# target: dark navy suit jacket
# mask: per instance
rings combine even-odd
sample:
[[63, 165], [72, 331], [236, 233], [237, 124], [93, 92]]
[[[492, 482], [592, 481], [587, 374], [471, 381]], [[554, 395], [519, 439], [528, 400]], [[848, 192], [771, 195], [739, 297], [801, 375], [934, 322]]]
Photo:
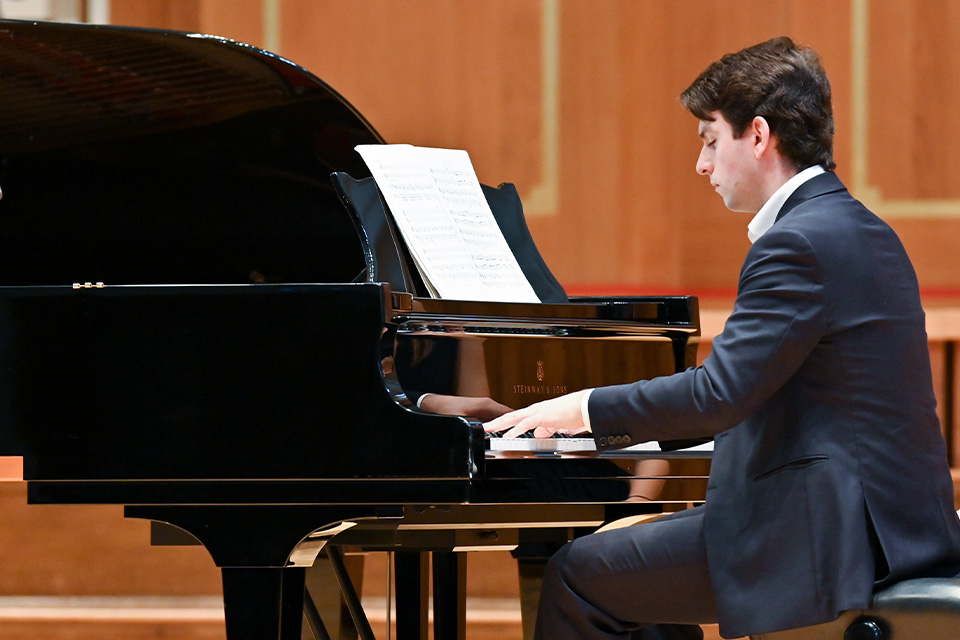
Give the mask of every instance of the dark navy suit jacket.
[[616, 435], [634, 442], [715, 435], [715, 448], [703, 517], [709, 570], [716, 599], [721, 633], [728, 637], [815, 624], [833, 619], [841, 610], [866, 607], [876, 586], [919, 575], [942, 575], [960, 569], [960, 523], [954, 510], [952, 482], [935, 406], [924, 317], [914, 270], [895, 232], [850, 195], [835, 174], [827, 172], [801, 185], [784, 204], [775, 225], [750, 248], [742, 270], [734, 309], [703, 365], [669, 377], [594, 390], [588, 405], [598, 449], [609, 448]]

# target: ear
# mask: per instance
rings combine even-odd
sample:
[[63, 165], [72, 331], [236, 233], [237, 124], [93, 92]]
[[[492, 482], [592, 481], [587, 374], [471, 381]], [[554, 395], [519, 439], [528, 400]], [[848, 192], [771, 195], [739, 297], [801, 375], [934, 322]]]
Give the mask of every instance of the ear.
[[763, 116], [756, 116], [749, 126], [747, 133], [753, 138], [754, 144], [753, 150], [755, 158], [759, 159], [769, 151], [775, 149], [769, 124]]

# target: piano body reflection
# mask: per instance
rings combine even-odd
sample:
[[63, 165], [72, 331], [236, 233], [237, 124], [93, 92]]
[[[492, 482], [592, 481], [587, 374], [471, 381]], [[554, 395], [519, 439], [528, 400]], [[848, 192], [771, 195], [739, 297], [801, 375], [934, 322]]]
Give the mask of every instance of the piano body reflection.
[[[514, 407], [583, 387], [670, 373], [693, 364], [698, 324], [695, 298], [568, 299], [554, 287], [542, 305], [423, 299], [388, 222], [378, 234], [347, 192], [369, 175], [353, 147], [383, 141], [359, 113], [322, 81], [284, 59], [226, 39], [144, 29], [0, 21], [0, 456], [22, 456], [30, 503], [122, 504], [126, 515], [178, 527], [204, 545], [222, 570], [227, 631], [229, 639], [300, 638], [305, 569], [326, 545], [398, 550], [419, 562], [420, 552], [451, 552], [437, 576], [455, 587], [463, 581], [462, 550], [562, 541], [619, 516], [702, 499], [705, 485], [702, 453], [624, 452], [615, 454], [493, 451], [476, 420], [427, 413], [402, 405], [381, 364], [394, 357], [400, 390], [488, 396]], [[437, 587], [436, 638], [462, 633], [462, 593]], [[398, 633], [423, 638], [422, 603], [398, 591]], [[389, 265], [374, 256], [385, 241], [396, 253]], [[532, 247], [521, 215], [509, 225]], [[494, 200], [511, 188], [487, 190]]]

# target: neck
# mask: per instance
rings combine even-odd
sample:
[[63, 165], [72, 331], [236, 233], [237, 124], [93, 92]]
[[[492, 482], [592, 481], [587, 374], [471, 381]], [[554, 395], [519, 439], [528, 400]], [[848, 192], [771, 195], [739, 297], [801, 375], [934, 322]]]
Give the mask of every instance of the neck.
[[762, 177], [760, 193], [762, 197], [762, 200], [757, 207], [755, 214], [773, 194], [791, 178], [800, 172], [794, 165], [778, 156], [761, 173]]

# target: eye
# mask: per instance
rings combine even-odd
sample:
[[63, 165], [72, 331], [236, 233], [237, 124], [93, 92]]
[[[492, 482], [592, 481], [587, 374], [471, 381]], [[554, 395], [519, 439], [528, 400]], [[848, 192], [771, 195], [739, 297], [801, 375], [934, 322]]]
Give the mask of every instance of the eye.
[[709, 148], [714, 148], [716, 144], [716, 140], [714, 139], [705, 142], [705, 146]]

